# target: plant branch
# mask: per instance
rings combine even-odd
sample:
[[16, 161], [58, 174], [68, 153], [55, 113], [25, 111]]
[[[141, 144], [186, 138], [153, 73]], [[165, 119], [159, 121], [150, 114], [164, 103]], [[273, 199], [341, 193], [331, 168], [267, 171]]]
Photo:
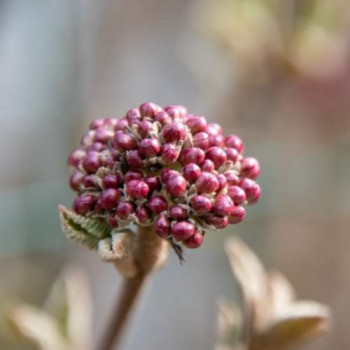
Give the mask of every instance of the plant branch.
[[121, 293], [116, 306], [114, 312], [103, 337], [101, 343], [98, 348], [98, 350], [111, 350], [115, 346], [120, 343], [122, 333], [126, 324], [139, 296], [143, 286], [146, 279], [144, 275], [141, 275], [134, 278], [125, 278], [123, 282]]
[[121, 293], [115, 309], [111, 319], [99, 345], [96, 350], [110, 350], [119, 345], [127, 323], [144, 286], [151, 273], [163, 266], [167, 259], [168, 245], [167, 241], [161, 238], [153, 231], [153, 227], [143, 227], [139, 227], [132, 253], [134, 258], [134, 263], [137, 271], [136, 275], [131, 278], [124, 278]]

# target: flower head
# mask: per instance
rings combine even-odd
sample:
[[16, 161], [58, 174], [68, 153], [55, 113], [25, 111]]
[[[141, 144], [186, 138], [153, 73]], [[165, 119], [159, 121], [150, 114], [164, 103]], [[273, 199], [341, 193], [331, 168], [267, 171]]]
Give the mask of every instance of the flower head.
[[243, 158], [244, 143], [237, 135], [224, 136], [220, 125], [208, 122], [203, 116], [189, 114], [185, 107], [173, 105], [162, 108], [152, 103], [144, 103], [138, 108], [131, 109], [120, 119], [111, 118], [94, 120], [90, 125], [89, 129], [82, 137], [80, 146], [69, 155], [68, 162], [72, 169], [69, 186], [78, 194], [73, 204], [73, 210], [78, 214], [91, 218], [99, 218], [112, 228], [122, 229], [132, 223], [143, 226], [153, 225], [156, 234], [172, 242], [178, 242], [189, 248], [196, 248], [202, 244], [204, 234], [207, 229], [220, 229], [243, 220], [245, 213], [244, 205], [254, 203], [260, 198], [260, 187], [255, 181], [260, 171], [259, 162], [251, 157]]

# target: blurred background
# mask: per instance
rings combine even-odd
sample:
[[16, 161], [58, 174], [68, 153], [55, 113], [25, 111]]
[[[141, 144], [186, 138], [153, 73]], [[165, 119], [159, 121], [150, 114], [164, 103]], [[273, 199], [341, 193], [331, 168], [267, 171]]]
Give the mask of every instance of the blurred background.
[[[67, 184], [69, 174], [65, 158], [79, 142], [80, 136], [92, 119], [104, 117], [121, 117], [127, 109], [150, 100], [160, 105], [183, 104], [193, 113], [205, 115], [210, 121], [222, 124], [226, 133], [238, 133], [246, 143], [246, 154], [258, 158], [263, 169], [259, 182], [264, 193], [258, 204], [250, 208], [244, 223], [219, 232], [208, 233], [203, 249], [187, 252], [187, 261], [182, 267], [174, 254], [170, 254], [170, 261], [149, 287], [125, 340], [124, 349], [212, 349], [215, 341], [217, 301], [223, 298], [237, 300], [238, 294], [222, 244], [229, 235], [239, 235], [256, 251], [267, 266], [281, 270], [290, 279], [301, 299], [313, 299], [329, 305], [335, 314], [331, 333], [304, 349], [345, 349], [350, 347], [348, 332], [350, 321], [350, 253], [350, 98], [350, 3], [346, 0], [148, 0], [139, 1], [105, 0], [1, 0], [0, 5], [0, 128], [3, 160], [0, 175], [0, 318], [11, 303], [18, 301], [42, 305], [53, 281], [68, 262], [78, 263], [87, 269], [92, 289], [93, 317], [93, 340], [100, 336], [117, 293], [120, 280], [112, 266], [101, 263], [96, 255], [66, 241], [60, 229], [57, 212], [57, 204], [70, 205], [74, 196]], [[30, 345], [12, 337], [0, 321], [0, 349], [33, 349]]]

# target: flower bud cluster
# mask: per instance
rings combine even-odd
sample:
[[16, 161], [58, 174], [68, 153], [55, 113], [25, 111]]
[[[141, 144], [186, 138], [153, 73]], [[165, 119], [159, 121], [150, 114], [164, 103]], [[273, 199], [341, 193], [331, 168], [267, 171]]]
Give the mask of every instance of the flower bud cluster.
[[260, 166], [255, 158], [243, 156], [244, 145], [241, 139], [235, 135], [224, 136], [220, 125], [208, 122], [203, 116], [189, 114], [185, 107], [173, 105], [162, 108], [152, 103], [144, 103], [138, 108], [131, 109], [120, 119], [111, 118], [94, 120], [90, 125], [88, 132], [83, 135], [80, 146], [69, 155], [68, 162], [73, 170], [70, 179], [70, 187], [78, 194], [73, 204], [73, 209], [79, 214], [103, 219], [113, 228], [122, 228], [132, 223], [145, 226], [154, 225], [155, 232], [160, 236], [173, 242], [181, 242], [185, 247], [194, 248], [201, 246], [206, 229], [222, 229], [228, 225], [242, 222], [246, 213], [244, 205], [256, 203], [260, 196], [260, 187], [255, 181], [260, 172]]

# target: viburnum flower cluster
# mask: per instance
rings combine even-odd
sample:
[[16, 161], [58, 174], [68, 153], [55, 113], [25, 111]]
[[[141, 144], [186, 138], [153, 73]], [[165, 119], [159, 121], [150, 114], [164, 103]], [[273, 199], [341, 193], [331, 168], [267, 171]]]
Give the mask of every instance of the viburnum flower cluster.
[[111, 118], [94, 120], [90, 125], [89, 131], [83, 135], [80, 146], [69, 155], [68, 162], [73, 170], [70, 180], [70, 187], [78, 194], [73, 204], [73, 209], [77, 214], [103, 219], [114, 229], [121, 229], [132, 223], [145, 226], [154, 226], [155, 233], [173, 243], [178, 242], [189, 248], [197, 248], [202, 244], [205, 231], [209, 229], [223, 229], [229, 224], [236, 224], [244, 219], [246, 212], [244, 205], [254, 203], [260, 198], [260, 186], [254, 181], [260, 173], [260, 166], [255, 158], [243, 156], [244, 145], [241, 139], [235, 135], [223, 136], [222, 128], [217, 123], [210, 123], [202, 116], [189, 114], [184, 106], [170, 105], [162, 108], [152, 103], [144, 103], [138, 108], [131, 109], [120, 119]]

